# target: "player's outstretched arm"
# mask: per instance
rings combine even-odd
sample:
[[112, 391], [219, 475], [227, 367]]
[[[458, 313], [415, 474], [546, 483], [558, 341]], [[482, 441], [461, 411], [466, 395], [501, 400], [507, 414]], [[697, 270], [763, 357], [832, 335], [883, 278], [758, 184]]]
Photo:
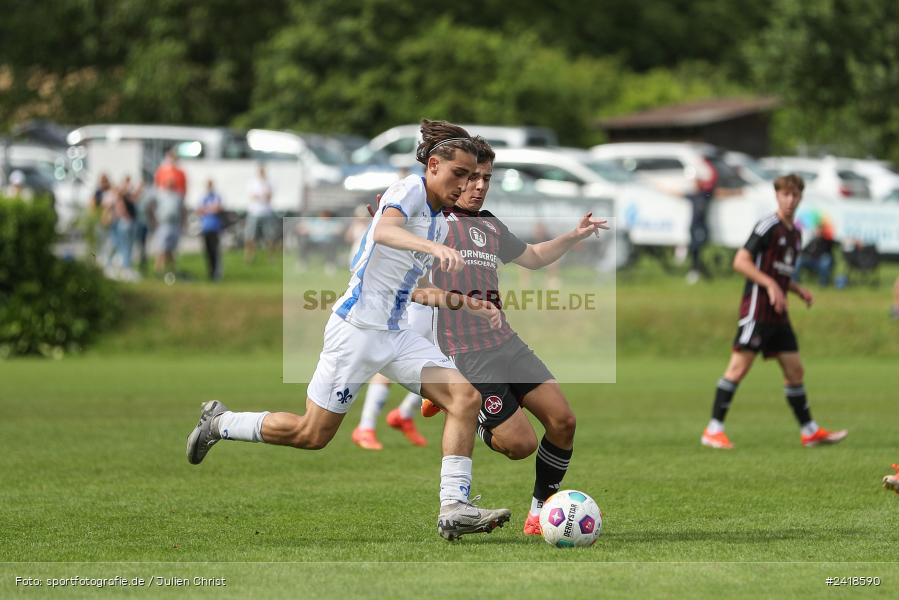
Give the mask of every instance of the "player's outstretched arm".
[[751, 253], [745, 248], [740, 248], [737, 252], [734, 259], [733, 266], [734, 270], [738, 273], [749, 279], [760, 286], [765, 288], [771, 303], [776, 313], [782, 313], [786, 307], [786, 299], [784, 293], [774, 279], [764, 273], [756, 266]]
[[576, 228], [554, 239], [536, 244], [528, 244], [524, 252], [512, 262], [532, 270], [542, 268], [556, 261], [560, 258], [579, 242], [593, 234], [598, 236], [600, 229], [609, 230], [608, 220], [592, 218], [592, 211], [582, 217]]

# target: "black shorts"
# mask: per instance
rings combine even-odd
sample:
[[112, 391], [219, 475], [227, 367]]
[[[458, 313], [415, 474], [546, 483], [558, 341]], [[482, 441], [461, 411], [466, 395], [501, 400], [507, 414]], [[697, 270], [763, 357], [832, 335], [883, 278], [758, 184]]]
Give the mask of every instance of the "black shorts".
[[513, 415], [519, 408], [525, 395], [541, 384], [554, 378], [548, 368], [518, 336], [515, 335], [498, 347], [455, 355], [453, 359], [457, 368], [482, 395], [482, 404], [478, 419], [480, 426], [491, 429], [502, 423]]
[[784, 352], [798, 352], [799, 348], [795, 334], [789, 321], [781, 323], [768, 323], [753, 321], [749, 322], [739, 326], [733, 344], [733, 350], [742, 351], [762, 352], [765, 358], [770, 358]]

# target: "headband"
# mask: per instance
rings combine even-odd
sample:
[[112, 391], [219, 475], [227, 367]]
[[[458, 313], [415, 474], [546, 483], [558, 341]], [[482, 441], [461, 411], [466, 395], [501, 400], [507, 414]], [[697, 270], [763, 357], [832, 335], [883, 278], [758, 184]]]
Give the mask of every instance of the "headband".
[[450, 138], [442, 141], [436, 144], [429, 150], [428, 155], [429, 156], [438, 148], [443, 145], [458, 141], [470, 141], [472, 138], [455, 137], [457, 138]]

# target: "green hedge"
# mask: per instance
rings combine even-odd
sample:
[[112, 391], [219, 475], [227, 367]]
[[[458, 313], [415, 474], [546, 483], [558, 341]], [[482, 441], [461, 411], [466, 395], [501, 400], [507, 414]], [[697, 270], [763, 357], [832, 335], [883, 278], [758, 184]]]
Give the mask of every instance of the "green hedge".
[[65, 351], [76, 351], [84, 347], [95, 335], [115, 322], [121, 311], [121, 302], [115, 284], [106, 280], [98, 269], [91, 265], [59, 259], [52, 252], [55, 235], [55, 216], [48, 202], [39, 199], [29, 202], [0, 197], [0, 357], [15, 355], [37, 354], [60, 357]]

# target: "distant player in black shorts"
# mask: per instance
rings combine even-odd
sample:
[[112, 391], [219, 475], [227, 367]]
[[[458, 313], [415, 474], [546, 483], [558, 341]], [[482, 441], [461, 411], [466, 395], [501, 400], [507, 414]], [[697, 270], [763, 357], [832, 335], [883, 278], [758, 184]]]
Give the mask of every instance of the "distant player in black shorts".
[[[536, 478], [530, 510], [523, 529], [526, 535], [540, 535], [539, 513], [544, 501], [558, 490], [571, 459], [576, 419], [558, 383], [545, 365], [511, 328], [503, 313], [501, 328], [493, 329], [463, 315], [463, 311], [439, 310], [436, 331], [439, 345], [482, 395], [482, 407], [479, 415], [478, 434], [488, 447], [513, 459], [523, 459], [536, 452]], [[477, 169], [454, 208], [445, 211], [449, 231], [445, 244], [459, 251], [467, 263], [462, 271], [449, 277], [439, 271], [432, 271], [432, 282], [436, 287], [486, 299], [502, 309], [498, 285], [497, 263], [513, 262], [528, 269], [540, 269], [558, 260], [581, 240], [608, 227], [604, 221], [586, 214], [572, 231], [552, 240], [532, 245], [523, 242], [490, 212], [482, 210], [492, 175], [494, 153], [485, 140], [475, 137], [478, 154]], [[526, 408], [544, 425], [545, 433], [538, 446], [536, 433], [521, 408]], [[431, 417], [438, 410], [427, 400], [423, 400], [422, 415]]]
[[724, 431], [724, 420], [737, 386], [749, 371], [758, 351], [766, 358], [777, 358], [783, 372], [786, 398], [800, 425], [802, 445], [808, 447], [839, 442], [847, 436], [847, 430], [830, 432], [817, 425], [811, 416], [803, 383], [803, 369], [797, 341], [788, 317], [786, 295], [790, 290], [796, 294], [810, 307], [813, 302], [812, 294], [794, 282], [792, 277], [801, 248], [801, 234], [795, 227], [793, 218], [802, 197], [804, 182], [798, 175], [790, 174], [774, 180], [778, 211], [758, 222], [744, 247], [737, 251], [733, 265], [735, 271], [747, 277], [740, 309], [738, 327], [729, 364], [723, 376], [718, 382], [711, 418], [701, 437], [702, 445], [729, 450], [732, 446]]

